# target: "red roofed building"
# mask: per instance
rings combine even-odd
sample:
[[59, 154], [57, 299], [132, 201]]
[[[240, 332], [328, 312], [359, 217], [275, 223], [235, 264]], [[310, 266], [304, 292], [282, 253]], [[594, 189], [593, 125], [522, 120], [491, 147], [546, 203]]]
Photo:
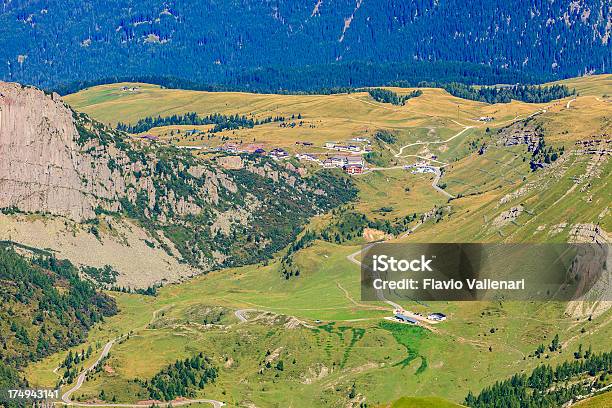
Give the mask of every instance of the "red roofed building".
[[348, 174], [362, 174], [363, 172], [363, 166], [360, 164], [348, 164], [343, 167], [344, 172]]

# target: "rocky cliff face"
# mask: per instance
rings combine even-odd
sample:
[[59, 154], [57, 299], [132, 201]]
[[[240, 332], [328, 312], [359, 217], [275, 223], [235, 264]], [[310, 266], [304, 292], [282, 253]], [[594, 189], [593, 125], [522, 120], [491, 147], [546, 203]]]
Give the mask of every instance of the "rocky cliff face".
[[26, 88], [14, 83], [0, 83], [0, 207], [16, 209], [29, 212], [42, 211], [64, 216], [79, 220], [93, 217], [96, 202], [93, 179], [102, 179], [104, 174], [91, 174], [92, 158], [81, 153], [76, 142], [78, 134], [73, 119], [72, 111], [60, 100], [57, 94], [48, 97], [40, 90], [33, 88]]
[[97, 238], [104, 241], [105, 235], [116, 233], [109, 225], [109, 216], [115, 223], [129, 220], [148, 232], [147, 246], [159, 249], [199, 269], [244, 264], [265, 259], [289, 243], [309, 217], [350, 200], [356, 194], [351, 184], [344, 176], [324, 172], [308, 177], [291, 165], [282, 166], [266, 158], [220, 157], [215, 160], [199, 160], [188, 152], [154, 142], [134, 139], [127, 135], [110, 129], [82, 114], [77, 114], [62, 102], [58, 95], [47, 95], [39, 90], [10, 83], [0, 83], [0, 210], [6, 213], [40, 213], [50, 217], [58, 217], [87, 226]]

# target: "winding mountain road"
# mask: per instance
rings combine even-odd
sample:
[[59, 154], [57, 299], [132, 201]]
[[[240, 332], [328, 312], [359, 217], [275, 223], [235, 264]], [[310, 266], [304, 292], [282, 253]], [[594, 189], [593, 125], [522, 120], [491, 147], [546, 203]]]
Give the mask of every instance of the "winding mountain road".
[[475, 126], [467, 126], [459, 123], [455, 121], [452, 121], [464, 127], [465, 128], [454, 135], [447, 139], [442, 141], [415, 142], [408, 144], [404, 146], [400, 147], [399, 151], [395, 155], [395, 157], [402, 157], [401, 155], [405, 148], [417, 145], [441, 144], [449, 142], [458, 137], [468, 130], [477, 127]]
[[[373, 243], [365, 246], [358, 251], [347, 256], [347, 260], [361, 267], [362, 263], [355, 258], [363, 252], [368, 250], [368, 249], [375, 244]], [[376, 294], [378, 299], [390, 305], [395, 309], [404, 309], [400, 305], [396, 303], [385, 298], [382, 290], [376, 290]]]
[[94, 370], [97, 366], [109, 353], [112, 347], [116, 340], [121, 339], [119, 338], [112, 340], [105, 344], [102, 352], [93, 364], [88, 368], [81, 372], [77, 378], [76, 384], [62, 395], [61, 399], [65, 404], [69, 405], [73, 404], [70, 398], [71, 395], [81, 387], [85, 380], [88, 373]]
[[[121, 336], [107, 342], [103, 348], [100, 354], [93, 364], [81, 372], [77, 378], [76, 383], [61, 396], [61, 404], [72, 406], [89, 407], [111, 407], [142, 408], [152, 405], [149, 402], [140, 404], [103, 403], [96, 403], [76, 402], [71, 399], [72, 394], [79, 390], [85, 381], [88, 373], [92, 372], [110, 352], [113, 345], [126, 336]], [[156, 406], [161, 407], [189, 405], [195, 403], [206, 403], [210, 404], [215, 408], [220, 408], [226, 405], [224, 402], [210, 399], [183, 399], [169, 402], [155, 402]], [[152, 322], [154, 320], [159, 310], [153, 312]]]
[[432, 182], [432, 187], [437, 191], [446, 196], [450, 198], [454, 198], [456, 197], [446, 191], [442, 188], [438, 186], [438, 184], [442, 176], [442, 172], [441, 172], [440, 168], [436, 167], [435, 166], [436, 176]]
[[[438, 184], [442, 176], [441, 168], [445, 166], [435, 167], [431, 166], [435, 171], [436, 176], [432, 182], [432, 187], [437, 191], [449, 198], [455, 198], [455, 196], [449, 193], [442, 188], [438, 186]], [[402, 169], [406, 167], [402, 165], [401, 166], [383, 167], [376, 167], [370, 168], [361, 174], [366, 174], [370, 172], [379, 171], [391, 170], [398, 169]], [[241, 318], [237, 315], [236, 315], [239, 319]]]
[[[402, 156], [404, 149], [409, 147], [418, 145], [441, 144], [447, 143], [460, 136], [467, 131], [476, 127], [477, 126], [471, 126], [465, 125], [453, 120], [454, 123], [464, 127], [463, 129], [446, 140], [438, 141], [416, 142], [402, 146], [396, 154], [388, 145], [388, 147], [396, 158], [416, 157], [425, 160], [441, 163], [443, 166], [434, 167], [436, 176], [431, 185], [435, 190], [449, 198], [456, 198], [454, 196], [438, 186], [438, 184], [442, 176], [441, 168], [447, 166], [448, 164], [435, 159], [428, 158], [413, 154]], [[378, 171], [402, 168], [404, 166], [395, 166], [386, 168], [378, 167], [368, 169], [365, 173], [372, 171]]]

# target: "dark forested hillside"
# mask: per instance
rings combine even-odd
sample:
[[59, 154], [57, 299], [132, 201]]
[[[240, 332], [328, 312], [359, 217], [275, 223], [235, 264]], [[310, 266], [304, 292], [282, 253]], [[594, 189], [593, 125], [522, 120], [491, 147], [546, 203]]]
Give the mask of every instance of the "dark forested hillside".
[[[113, 315], [118, 311], [113, 299], [95, 290], [92, 284], [79, 278], [78, 271], [70, 262], [59, 260], [50, 255], [32, 254], [26, 257], [17, 253], [10, 244], [0, 243], [0, 387], [9, 388], [24, 384], [18, 371], [29, 362], [38, 360], [53, 353], [78, 344], [84, 341], [90, 328], [105, 317]], [[4, 402], [0, 399], [0, 406]]]
[[612, 57], [610, 36], [612, 13], [608, 0], [503, 1], [415, 0], [404, 1], [344, 0], [237, 0], [216, 2], [208, 0], [186, 2], [155, 0], [2, 0], [0, 19], [0, 78], [56, 88], [71, 84], [148, 77], [175, 83], [192, 82], [225, 88], [261, 90], [310, 90], [328, 87], [376, 85], [395, 80], [489, 83], [536, 82], [556, 78], [609, 71]]
[[512, 99], [532, 103], [542, 103], [567, 97], [575, 93], [563, 85], [541, 86], [524, 86], [494, 87], [475, 87], [457, 83], [450, 83], [441, 85], [446, 91], [455, 96], [467, 99], [490, 103], [509, 103]]
[[590, 395], [604, 389], [607, 383], [607, 379], [612, 367], [612, 353], [608, 352], [597, 354], [592, 353], [590, 347], [587, 352], [582, 352], [582, 344], [579, 344], [579, 350], [574, 353], [574, 360], [570, 362], [565, 362], [554, 368], [547, 364], [541, 365], [534, 369], [528, 377], [526, 373], [516, 374], [509, 379], [495, 383], [492, 387], [487, 387], [477, 395], [470, 392], [464, 401], [467, 406], [473, 408], [503, 408], [510, 407], [533, 408], [551, 408], [565, 406], [568, 401], [572, 401], [578, 396]]
[[114, 315], [117, 309], [113, 299], [96, 291], [92, 284], [79, 278], [78, 271], [69, 261], [62, 261], [48, 255], [37, 255], [31, 259], [20, 255], [14, 251], [10, 245], [0, 244], [0, 279], [2, 283], [0, 293], [0, 349], [0, 359], [6, 364], [19, 367], [30, 361], [39, 359], [56, 351], [81, 343], [86, 337], [88, 329], [106, 316]]

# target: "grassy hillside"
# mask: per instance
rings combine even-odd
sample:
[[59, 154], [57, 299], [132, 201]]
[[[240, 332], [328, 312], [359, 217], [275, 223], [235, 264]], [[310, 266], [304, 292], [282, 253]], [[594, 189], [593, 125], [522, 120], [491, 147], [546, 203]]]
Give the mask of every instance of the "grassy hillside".
[[[282, 147], [292, 152], [309, 152], [322, 158], [336, 153], [322, 148], [326, 141], [346, 142], [355, 137], [363, 137], [372, 140], [375, 153], [384, 159], [371, 167], [399, 167], [421, 161], [443, 168], [444, 174], [440, 183], [450, 195], [467, 197], [452, 202], [455, 223], [462, 223], [469, 210], [471, 220], [482, 219], [483, 223], [471, 222], [456, 239], [497, 240], [505, 237], [506, 231], [481, 229], [504, 211], [496, 202], [513, 192], [530, 190], [549, 182], [555, 182], [560, 193], [540, 202], [540, 208], [554, 204], [571, 185], [572, 176], [591, 177], [585, 173], [590, 159], [587, 155], [569, 155], [546, 171], [532, 172], [529, 166], [530, 155], [526, 145], [504, 146], [497, 131], [531, 116], [530, 126], [542, 127], [547, 145], [558, 149], [577, 150], [576, 141], [609, 135], [609, 103], [603, 95], [612, 94], [610, 74], [564, 81], [569, 88], [576, 87], [581, 96], [544, 104], [530, 104], [519, 102], [492, 105], [456, 98], [439, 89], [423, 89], [423, 95], [408, 100], [405, 107], [376, 102], [367, 92], [332, 95], [270, 95], [239, 93], [216, 93], [165, 89], [147, 84], [114, 84], [95, 87], [64, 97], [68, 103], [100, 120], [113, 124], [119, 121], [133, 123], [147, 116], [179, 114], [192, 111], [204, 116], [215, 113], [258, 117], [301, 115], [302, 119], [210, 134], [188, 134], [194, 127], [204, 131], [210, 126], [174, 126], [155, 128], [149, 131], [173, 144], [212, 147], [228, 142], [263, 143], [265, 148]], [[420, 214], [444, 205], [449, 197], [431, 188], [434, 178], [432, 174], [413, 175], [398, 168], [376, 171], [355, 179], [360, 190], [358, 210], [372, 217], [389, 218], [416, 213]], [[562, 209], [547, 213], [552, 224], [577, 222], [591, 222], [606, 210], [605, 202], [590, 203], [589, 196], [604, 197], [609, 193], [607, 179], [598, 177], [591, 195], [575, 189], [561, 201], [573, 209], [575, 204], [589, 207], [586, 212], [572, 211], [569, 221]], [[441, 224], [440, 228], [423, 231], [423, 240], [435, 236], [448, 240], [444, 233], [454, 231]], [[375, 135], [381, 129], [394, 134], [395, 142], [390, 145], [378, 142]], [[512, 240], [527, 240], [535, 230], [518, 233]], [[605, 174], [609, 165], [605, 159], [601, 164], [600, 174]], [[609, 231], [609, 216], [603, 215], [604, 229]], [[399, 94], [407, 93], [410, 89], [388, 88]], [[314, 146], [297, 146], [298, 141], [310, 141]], [[392, 209], [388, 215], [376, 211], [385, 207]], [[304, 124], [293, 127], [280, 125], [300, 122]], [[548, 228], [544, 220], [534, 228]], [[135, 87], [135, 91], [123, 91], [123, 86]], [[475, 120], [482, 117], [491, 119], [487, 122]], [[567, 239], [567, 233], [558, 238]]]
[[609, 407], [612, 400], [612, 396], [610, 390], [608, 392], [600, 395], [583, 400], [576, 404], [576, 407], [583, 408], [604, 408]]
[[[79, 278], [78, 269], [69, 262], [57, 259], [45, 251], [32, 251], [3, 242], [0, 246], [0, 279], [2, 286], [0, 293], [0, 383], [5, 389], [23, 387], [27, 385], [18, 371], [31, 362], [40, 361], [48, 356], [70, 348], [80, 348], [94, 325], [117, 313], [117, 307], [113, 299], [104, 294], [97, 292], [92, 284]], [[5, 400], [5, 395], [0, 395], [0, 403], [15, 407], [16, 402]], [[52, 388], [61, 379], [57, 377], [47, 384]]]
[[[258, 405], [298, 406], [306, 400], [309, 406], [328, 406], [336, 401], [347, 401], [354, 383], [356, 392], [372, 404], [386, 403], [407, 394], [430, 396], [432, 383], [437, 384], [436, 395], [461, 403], [469, 390], [478, 390], [516, 372], [536, 366], [541, 360], [532, 356], [539, 343], [547, 343], [559, 332], [565, 349], [560, 353], [551, 353], [546, 361], [554, 363], [570, 359], [579, 343], [590, 344], [595, 351], [605, 349], [605, 339], [610, 335], [609, 312], [592, 320], [566, 318], [564, 305], [505, 302], [501, 304], [475, 303], [440, 303], [425, 305], [406, 304], [410, 309], [426, 313], [435, 309], [450, 315], [449, 321], [436, 327], [434, 332], [385, 322], [381, 318], [392, 313], [387, 305], [359, 301], [359, 270], [344, 257], [358, 248], [318, 243], [298, 253], [297, 261], [303, 268], [298, 279], [283, 280], [276, 264], [219, 271], [183, 284], [162, 288], [156, 298], [115, 294], [122, 313], [106, 322], [90, 336], [94, 348], [119, 335], [131, 332], [130, 337], [115, 346], [105, 367], [81, 388], [75, 397], [85, 400], [96, 397], [103, 388], [108, 397], [123, 401], [146, 399], [142, 390], [129, 380], [150, 378], [165, 365], [203, 351], [220, 368], [219, 379], [201, 395], [237, 404], [251, 401]], [[52, 371], [66, 355], [60, 354], [28, 368], [28, 377], [32, 382], [45, 384], [56, 380]], [[283, 372], [266, 366], [265, 357], [276, 352], [284, 364]], [[243, 308], [249, 321], [241, 324], [233, 312]]]
[[[525, 115], [538, 109], [534, 105], [516, 102], [492, 107], [482, 103], [458, 99], [439, 89], [423, 89], [423, 95], [409, 100], [405, 106], [397, 106], [374, 101], [367, 92], [332, 95], [274, 95], [228, 92], [213, 93], [207, 92], [163, 89], [155, 85], [122, 83], [93, 87], [63, 98], [74, 108], [87, 113], [105, 123], [114, 125], [118, 122], [133, 123], [147, 116], [163, 116], [193, 112], [204, 116], [212, 113], [250, 115], [259, 118], [278, 115], [288, 117], [301, 114], [303, 125], [290, 128], [274, 123], [234, 132], [230, 131], [217, 134], [215, 139], [204, 143], [213, 143], [224, 136], [245, 142], [260, 141], [272, 145], [295, 148], [295, 140], [312, 141], [318, 148], [326, 141], [344, 141], [354, 137], [372, 137], [375, 131], [381, 128], [397, 131], [400, 142], [418, 139], [425, 135], [432, 137], [442, 137], [453, 134], [463, 128], [453, 121], [475, 125], [479, 123], [469, 123], [471, 118], [494, 114], [500, 123], [521, 114]], [[197, 144], [202, 140], [180, 137], [179, 142], [187, 144]], [[153, 129], [152, 134], [169, 135], [171, 128]], [[136, 87], [136, 91], [122, 91], [123, 86]], [[399, 93], [408, 92], [408, 89], [390, 88]]]
[[[566, 303], [512, 302], [403, 302], [402, 307], [424, 314], [438, 310], [450, 317], [443, 323], [417, 328], [383, 320], [393, 312], [386, 303], [360, 301], [360, 268], [346, 258], [360, 249], [365, 237], [353, 236], [341, 245], [320, 240], [292, 254], [300, 275], [284, 279], [279, 259], [286, 251], [282, 250], [269, 263], [219, 270], [184, 283], [161, 288], [156, 298], [113, 293], [121, 312], [92, 331], [88, 340], [97, 350], [109, 339], [131, 333], [114, 346], [108, 361], [73, 397], [86, 401], [103, 397], [129, 403], [148, 397], [139, 380], [150, 379], [163, 367], [203, 351], [219, 369], [219, 378], [200, 395], [227, 402], [231, 406], [339, 406], [356, 405], [405, 407], [459, 406], [468, 395], [516, 373], [529, 372], [544, 361], [554, 366], [572, 360], [579, 346], [608, 352], [612, 313], [605, 305], [594, 311], [576, 313]], [[600, 140], [597, 149], [604, 149], [610, 133], [609, 104], [602, 95], [612, 92], [606, 77], [573, 80], [582, 95], [544, 105], [517, 103], [489, 105], [455, 98], [438, 89], [428, 89], [402, 106], [374, 102], [367, 93], [320, 96], [261, 95], [167, 90], [140, 83], [136, 92], [123, 92], [118, 84], [96, 87], [65, 97], [70, 104], [106, 122], [135, 122], [142, 117], [194, 111], [202, 115], [214, 113], [269, 116], [301, 114], [307, 126], [282, 127], [277, 123], [223, 132], [206, 141], [174, 135], [169, 128], [151, 130], [171, 143], [215, 145], [230, 140], [256, 141], [297, 151], [296, 140], [311, 140], [319, 153], [325, 140], [344, 141], [356, 136], [374, 138], [375, 132], [383, 128], [395, 136], [393, 144], [372, 143], [385, 160], [384, 167], [353, 178], [360, 192], [347, 211], [378, 220], [391, 220], [416, 213], [422, 224], [411, 235], [399, 234], [393, 239], [404, 241], [564, 242], [569, 240], [606, 242], [612, 224], [607, 197], [611, 197], [609, 154], [590, 154], [582, 143]], [[66, 355], [59, 353], [28, 367], [27, 375], [32, 383], [50, 384], [57, 380], [53, 370]], [[314, 230], [351, 227], [339, 224], [343, 211], [314, 216], [307, 228]], [[454, 199], [436, 189], [435, 174], [414, 174], [401, 168], [422, 158], [443, 173], [437, 184]], [[535, 356], [539, 344], [548, 345], [557, 333], [563, 348]], [[534, 135], [534, 145], [506, 143], [516, 135]], [[516, 217], [508, 217], [513, 207], [521, 207]], [[484, 122], [476, 119], [487, 116], [494, 119]]]
[[457, 408], [462, 406], [451, 402], [435, 397], [425, 397], [421, 398], [409, 397], [403, 397], [391, 404], [390, 408]]
[[577, 78], [573, 78], [555, 82], [552, 84], [562, 84], [567, 85], [570, 89], [574, 89], [581, 95], [586, 96], [588, 95], [601, 97], [605, 95], [610, 96], [610, 88], [612, 88], [612, 74], [603, 74], [601, 75], [588, 76]]
[[[596, 149], [609, 150], [610, 136], [609, 103], [586, 97], [580, 97], [567, 108], [567, 104], [558, 104], [549, 108], [547, 112], [534, 118], [529, 126], [541, 126], [545, 142], [559, 150], [562, 146], [567, 153], [545, 168], [534, 171], [529, 170], [530, 153], [525, 146], [504, 146], [499, 144], [500, 134], [493, 132], [482, 141], [490, 146], [484, 154], [480, 155], [475, 152], [447, 167], [443, 181], [447, 183], [447, 192], [465, 197], [452, 201], [450, 213], [445, 222], [421, 229], [410, 238], [414, 240], [463, 240], [516, 242], [521, 241], [566, 241], [573, 238], [585, 224], [598, 225], [605, 232], [612, 231], [612, 218], [608, 209], [612, 188], [609, 177], [612, 164], [606, 155], [586, 153], [581, 141], [601, 141]], [[517, 205], [524, 208], [517, 219], [500, 222], [498, 218]]]

